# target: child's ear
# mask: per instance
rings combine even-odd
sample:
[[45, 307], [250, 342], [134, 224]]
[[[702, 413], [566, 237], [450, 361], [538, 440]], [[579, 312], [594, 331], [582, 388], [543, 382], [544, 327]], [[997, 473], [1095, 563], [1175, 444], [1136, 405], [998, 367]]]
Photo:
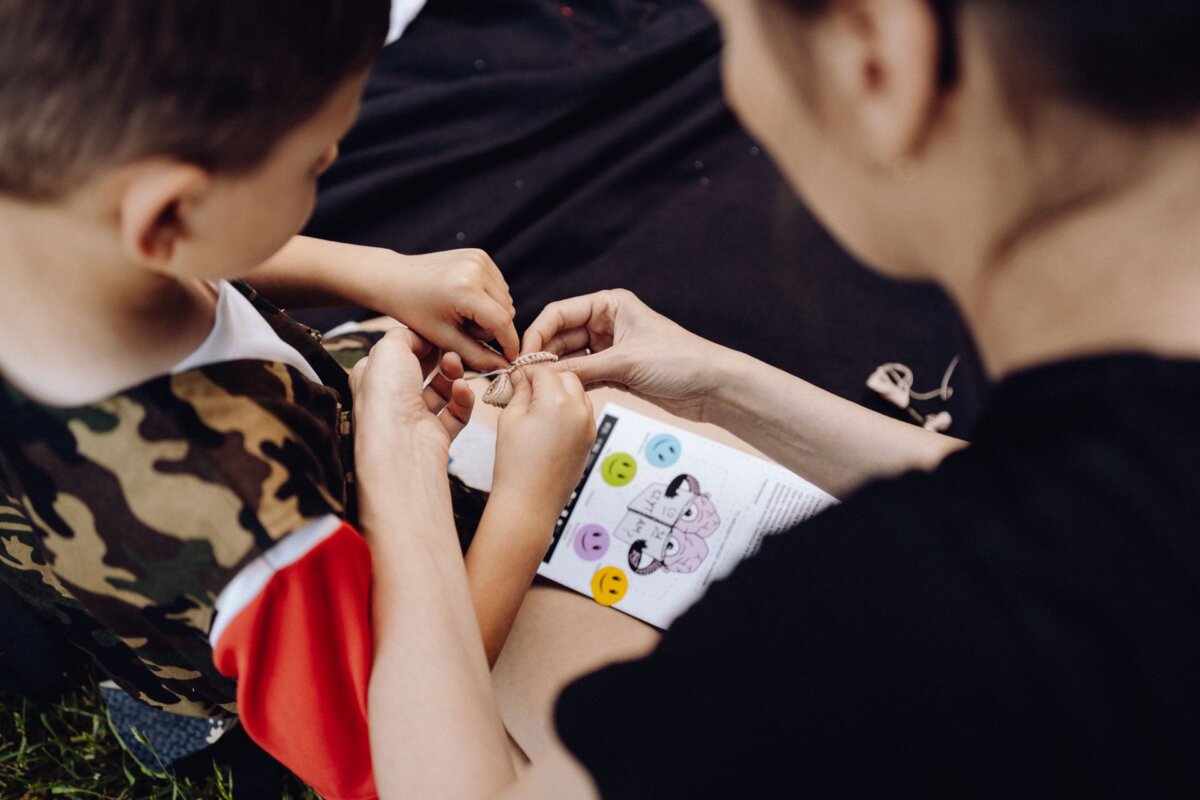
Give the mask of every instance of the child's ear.
[[154, 161], [137, 166], [120, 199], [119, 218], [121, 245], [128, 259], [160, 271], [167, 271], [181, 241], [187, 237], [189, 215], [210, 184], [210, 175], [200, 167], [171, 161]]

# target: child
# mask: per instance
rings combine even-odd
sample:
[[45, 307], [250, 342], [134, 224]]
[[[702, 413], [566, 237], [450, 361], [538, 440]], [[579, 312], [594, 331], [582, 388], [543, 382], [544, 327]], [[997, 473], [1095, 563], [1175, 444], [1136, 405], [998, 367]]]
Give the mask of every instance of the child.
[[[316, 178], [336, 157], [338, 140], [354, 121], [365, 75], [388, 30], [388, 0], [258, 0], [128, 0], [122, 3], [0, 0], [0, 249], [4, 290], [0, 297], [0, 578], [61, 625], [117, 685], [147, 704], [189, 717], [238, 718], [252, 738], [329, 799], [375, 796], [366, 729], [366, 685], [371, 666], [370, 555], [354, 527], [350, 395], [347, 374], [314, 335], [232, 278], [245, 275], [280, 297], [336, 296], [392, 314], [482, 369], [507, 363], [475, 340], [497, 339], [510, 359], [517, 351], [512, 302], [496, 267], [478, 252], [430, 256], [426, 265], [380, 251], [293, 238], [312, 208]], [[563, 443], [577, 447], [586, 400], [563, 398], [519, 407], [547, 436], [500, 434], [500, 448], [529, 471]], [[459, 356], [448, 352], [425, 398], [453, 435], [468, 419], [472, 401]], [[477, 538], [543, 536], [558, 510], [533, 502], [527, 515], [494, 514]], [[508, 596], [527, 585], [531, 575], [480, 563], [481, 584]], [[490, 642], [502, 638], [508, 617], [483, 631]], [[431, 357], [431, 348], [414, 335], [417, 351]], [[515, 495], [497, 478], [496, 494]]]

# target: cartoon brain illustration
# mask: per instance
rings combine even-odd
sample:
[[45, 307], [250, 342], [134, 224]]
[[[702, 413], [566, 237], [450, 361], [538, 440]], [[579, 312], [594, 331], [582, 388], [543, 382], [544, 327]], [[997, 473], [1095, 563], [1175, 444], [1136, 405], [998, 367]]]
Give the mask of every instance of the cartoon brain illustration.
[[628, 557], [629, 566], [638, 574], [645, 575], [660, 571], [682, 573], [694, 573], [707, 558], [709, 548], [706, 540], [720, 527], [720, 517], [710, 496], [701, 492], [699, 481], [693, 475], [678, 475], [669, 485], [655, 484], [643, 491], [628, 507], [628, 512], [614, 535], [630, 545]]
[[686, 507], [673, 529], [677, 533], [706, 538], [712, 535], [720, 525], [720, 518], [712, 501], [708, 494], [694, 494], [691, 504]]

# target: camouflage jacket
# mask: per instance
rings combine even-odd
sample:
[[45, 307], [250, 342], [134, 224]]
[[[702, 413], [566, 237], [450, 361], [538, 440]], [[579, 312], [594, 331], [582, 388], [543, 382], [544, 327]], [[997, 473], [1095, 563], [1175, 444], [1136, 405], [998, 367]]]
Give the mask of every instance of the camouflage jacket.
[[0, 381], [0, 577], [39, 610], [65, 626], [75, 644], [90, 654], [104, 672], [135, 697], [173, 712], [193, 716], [226, 717], [236, 713], [234, 682], [216, 672], [208, 640], [216, 597], [240, 569], [289, 533], [324, 515], [353, 516], [348, 476], [351, 465], [349, 389], [345, 369], [372, 345], [374, 336], [350, 335], [323, 348], [319, 334], [298, 324], [240, 283], [239, 287], [278, 333], [309, 361], [324, 384], [316, 384], [288, 365], [251, 360], [230, 361], [153, 379], [98, 403], [72, 408], [45, 407]]

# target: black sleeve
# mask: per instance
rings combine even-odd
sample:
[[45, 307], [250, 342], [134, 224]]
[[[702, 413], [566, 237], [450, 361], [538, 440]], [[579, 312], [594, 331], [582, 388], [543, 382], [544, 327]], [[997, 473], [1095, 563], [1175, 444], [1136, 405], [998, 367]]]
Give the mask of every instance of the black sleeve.
[[981, 714], [996, 721], [1019, 694], [1004, 676], [1018, 649], [1002, 631], [985, 585], [971, 577], [972, 565], [988, 555], [962, 545], [970, 538], [944, 522], [930, 505], [939, 502], [927, 476], [913, 476], [865, 490], [856, 498], [764, 543], [764, 548], [675, 623], [650, 658], [605, 669], [568, 686], [560, 699], [555, 720], [564, 743], [593, 775], [605, 798], [820, 796], [853, 797], [948, 796], [968, 786], [977, 788], [1005, 767], [1004, 749], [1014, 736], [1002, 724], [971, 725]]

